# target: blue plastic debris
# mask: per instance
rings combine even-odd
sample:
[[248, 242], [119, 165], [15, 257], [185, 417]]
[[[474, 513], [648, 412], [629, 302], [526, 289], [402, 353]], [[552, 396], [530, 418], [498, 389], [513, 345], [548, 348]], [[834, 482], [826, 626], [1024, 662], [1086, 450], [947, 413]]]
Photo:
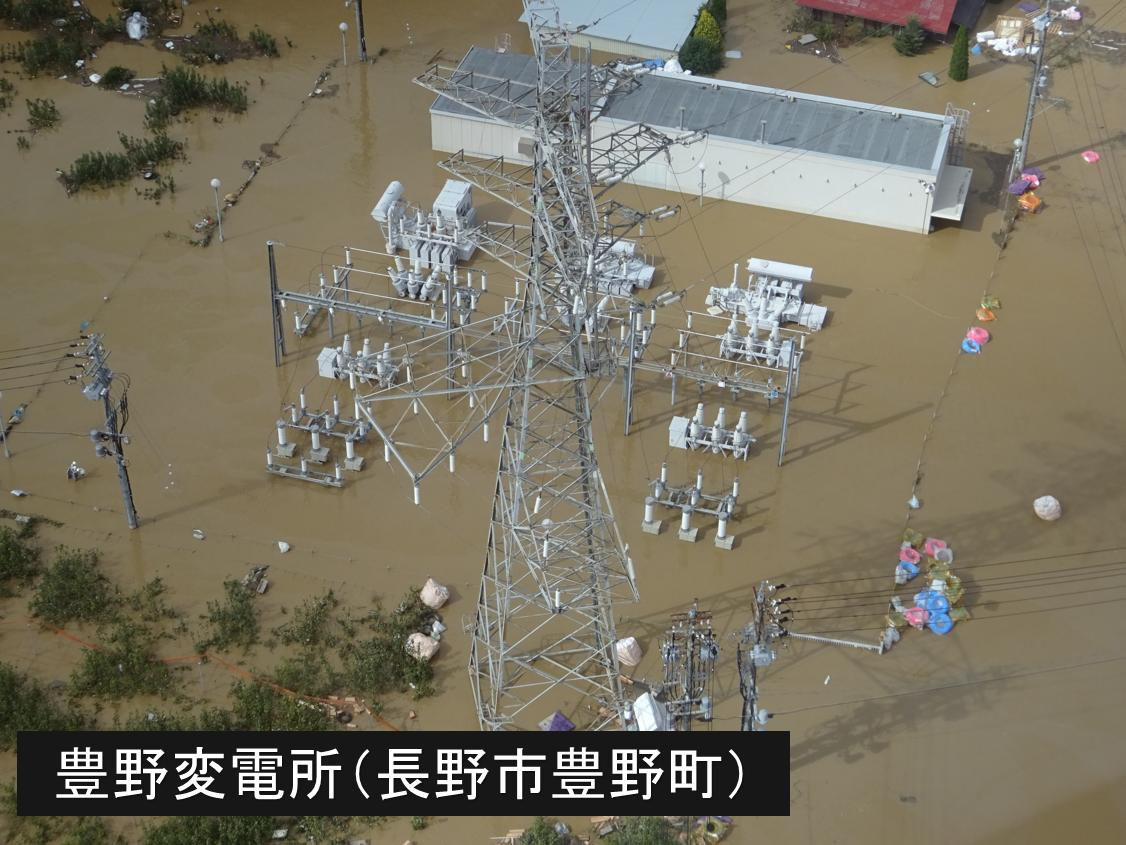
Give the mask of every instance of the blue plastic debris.
[[969, 354], [978, 354], [981, 350], [981, 345], [975, 341], [969, 338], [965, 338], [961, 344], [962, 351]]
[[953, 626], [953, 621], [950, 616], [944, 613], [938, 613], [930, 616], [927, 626], [932, 632], [939, 635], [943, 635], [949, 632]]

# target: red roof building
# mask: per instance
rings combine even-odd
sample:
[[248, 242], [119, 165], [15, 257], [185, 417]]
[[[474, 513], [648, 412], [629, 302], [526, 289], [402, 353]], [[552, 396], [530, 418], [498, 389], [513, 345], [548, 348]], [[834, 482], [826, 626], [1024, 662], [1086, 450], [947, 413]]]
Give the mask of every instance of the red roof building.
[[895, 25], [904, 25], [913, 17], [918, 18], [923, 28], [931, 32], [945, 36], [949, 30], [958, 0], [797, 0], [798, 4], [812, 9]]

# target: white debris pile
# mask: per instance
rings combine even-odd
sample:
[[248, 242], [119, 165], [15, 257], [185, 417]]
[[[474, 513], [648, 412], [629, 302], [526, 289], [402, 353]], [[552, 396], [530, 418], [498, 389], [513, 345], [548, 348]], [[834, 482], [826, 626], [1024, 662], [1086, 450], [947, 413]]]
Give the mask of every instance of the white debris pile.
[[438, 652], [440, 645], [439, 641], [431, 637], [421, 633], [416, 632], [409, 636], [405, 645], [406, 652], [411, 656], [418, 660], [425, 662], [429, 662]]
[[448, 602], [450, 595], [449, 589], [432, 578], [428, 578], [420, 592], [420, 598], [423, 604], [432, 609], [436, 610], [441, 608]]
[[643, 652], [636, 638], [634, 637], [628, 637], [620, 640], [615, 644], [615, 649], [619, 662], [627, 666], [634, 666], [638, 665], [642, 657]]

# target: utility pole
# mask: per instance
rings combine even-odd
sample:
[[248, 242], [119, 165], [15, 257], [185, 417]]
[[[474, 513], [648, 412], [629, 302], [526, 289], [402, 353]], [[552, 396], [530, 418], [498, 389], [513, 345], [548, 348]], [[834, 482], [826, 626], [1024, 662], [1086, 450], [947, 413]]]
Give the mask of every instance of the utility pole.
[[363, 0], [350, 0], [355, 6], [359, 60], [365, 64], [368, 60], [366, 48], [366, 39], [363, 14]]
[[[123, 447], [128, 444], [128, 437], [122, 433], [128, 419], [127, 393], [129, 384], [126, 376], [114, 373], [106, 365], [108, 354], [102, 342], [100, 333], [89, 336], [84, 356], [89, 360], [82, 377], [86, 385], [83, 390], [83, 395], [90, 400], [102, 399], [106, 421], [104, 430], [92, 430], [90, 435], [98, 457], [113, 457], [117, 464], [119, 481], [122, 492], [126, 517], [130, 530], [139, 526]], [[113, 388], [116, 381], [121, 387], [120, 397], [114, 399]]]
[[763, 581], [756, 587], [752, 620], [741, 634], [737, 652], [740, 681], [740, 691], [744, 699], [741, 730], [746, 731], [760, 731], [771, 716], [769, 712], [758, 708], [757, 670], [772, 665], [776, 655], [772, 647], [773, 641], [789, 635], [785, 625], [790, 620], [785, 604], [790, 598], [773, 598], [775, 592], [786, 585], [773, 585], [768, 581]]
[[1019, 143], [1014, 151], [1012, 166], [1009, 178], [1009, 184], [1018, 177], [1025, 165], [1037, 100], [1038, 100], [1044, 66], [1049, 31], [1052, 18], [1051, 0], [1047, 1], [1045, 14], [1033, 22], [1034, 30], [1039, 33], [1037, 57], [1030, 85], [1029, 97], [1024, 128]]

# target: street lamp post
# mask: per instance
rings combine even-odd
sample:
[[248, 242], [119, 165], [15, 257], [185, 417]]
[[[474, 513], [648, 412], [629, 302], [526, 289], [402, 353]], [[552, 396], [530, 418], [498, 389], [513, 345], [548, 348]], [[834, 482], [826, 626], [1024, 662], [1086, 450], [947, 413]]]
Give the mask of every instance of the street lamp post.
[[347, 63], [346, 34], [348, 30], [348, 24], [342, 21], [339, 25], [339, 29], [341, 33], [342, 39], [343, 64], [346, 68]]
[[700, 162], [698, 166], [700, 176], [699, 197], [699, 201], [701, 208], [703, 204], [705, 181], [705, 166], [703, 162]]
[[219, 200], [219, 190], [221, 183], [217, 177], [210, 180], [210, 186], [213, 188], [217, 213], [217, 218], [219, 237], [222, 243], [224, 239], [222, 225], [222, 211]]

